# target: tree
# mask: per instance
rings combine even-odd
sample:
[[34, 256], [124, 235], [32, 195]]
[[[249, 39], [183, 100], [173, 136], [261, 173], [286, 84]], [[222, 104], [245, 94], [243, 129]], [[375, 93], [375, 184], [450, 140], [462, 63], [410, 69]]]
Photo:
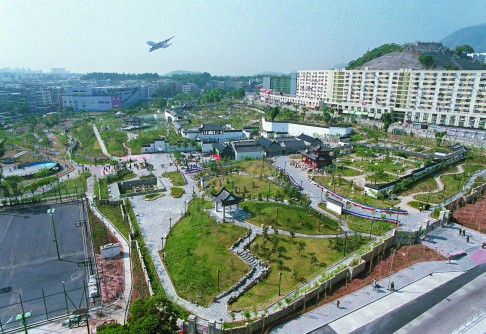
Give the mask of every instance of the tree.
[[435, 137], [437, 145], [437, 146], [441, 146], [442, 142], [443, 144], [444, 138], [447, 133], [446, 131], [441, 131], [443, 132], [437, 132], [435, 133]]
[[96, 332], [99, 334], [128, 334], [129, 330], [127, 325], [122, 325], [118, 323], [108, 323], [110, 324], [105, 324], [98, 327]]
[[392, 116], [391, 113], [385, 113], [383, 117], [384, 125], [384, 131], [387, 132], [389, 127], [393, 122]]
[[469, 45], [459, 45], [461, 46], [457, 46], [455, 50], [456, 55], [460, 56], [464, 56], [469, 53], [474, 53], [474, 49]]
[[277, 116], [278, 116], [280, 112], [280, 107], [278, 106], [273, 107], [270, 111], [270, 117], [273, 122]]
[[427, 68], [435, 67], [435, 62], [434, 58], [430, 55], [423, 54], [419, 56], [419, 62]]
[[130, 308], [130, 315], [128, 322], [129, 332], [132, 334], [165, 334], [174, 333], [178, 328], [176, 323], [179, 316], [180, 316], [179, 312], [175, 307], [173, 303], [164, 296], [158, 295], [147, 298], [134, 300]]

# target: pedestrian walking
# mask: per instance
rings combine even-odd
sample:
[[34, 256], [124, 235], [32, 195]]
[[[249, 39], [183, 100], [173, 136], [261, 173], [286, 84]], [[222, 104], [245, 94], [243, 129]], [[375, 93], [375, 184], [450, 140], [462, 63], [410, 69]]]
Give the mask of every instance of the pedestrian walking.
[[469, 243], [469, 237], [470, 239], [469, 234], [466, 238], [466, 242]]
[[374, 292], [376, 289], [377, 282], [376, 279], [373, 279], [372, 284], [372, 288]]
[[459, 235], [461, 236], [462, 233], [462, 229], [459, 229]]
[[392, 291], [393, 293], [394, 289], [394, 282], [391, 282], [390, 287], [390, 291]]
[[338, 299], [336, 302], [337, 308], [340, 308], [340, 302]]
[[466, 231], [464, 228], [462, 234], [464, 236], [466, 235]]

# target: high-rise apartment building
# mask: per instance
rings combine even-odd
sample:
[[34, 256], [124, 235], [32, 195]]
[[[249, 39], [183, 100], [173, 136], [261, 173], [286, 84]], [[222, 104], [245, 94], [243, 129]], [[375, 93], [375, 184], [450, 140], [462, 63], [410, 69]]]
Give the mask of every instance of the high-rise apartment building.
[[477, 128], [486, 128], [486, 71], [397, 70], [392, 71], [366, 70], [343, 70], [299, 71], [297, 75], [297, 87], [296, 96], [281, 96], [270, 93], [261, 93], [263, 99], [274, 101], [304, 105], [311, 108], [315, 108], [324, 104], [334, 106], [344, 113], [379, 119], [386, 113], [392, 113], [394, 120]]
[[296, 95], [296, 85], [297, 77], [296, 73], [292, 73], [291, 75], [279, 76], [267, 77], [263, 77], [263, 89], [270, 90], [277, 92], [294, 96]]

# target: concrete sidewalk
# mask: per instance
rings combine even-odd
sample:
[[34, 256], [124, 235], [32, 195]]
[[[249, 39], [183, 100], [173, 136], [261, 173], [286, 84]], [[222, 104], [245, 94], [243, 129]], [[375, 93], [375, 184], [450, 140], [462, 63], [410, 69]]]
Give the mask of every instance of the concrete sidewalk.
[[349, 333], [373, 321], [378, 319], [392, 310], [396, 309], [442, 285], [463, 273], [464, 272], [447, 272], [445, 273], [437, 273], [427, 276], [422, 279], [400, 289], [393, 293], [388, 294], [379, 301], [367, 305], [353, 312], [330, 323], [329, 326], [337, 333]]
[[[334, 324], [338, 333], [352, 332], [355, 325], [360, 327], [376, 319], [372, 317], [381, 316], [397, 308], [458, 276], [482, 263], [486, 263], [486, 250], [480, 248], [478, 242], [467, 244], [464, 236], [458, 236], [458, 227], [451, 225], [446, 228], [436, 229], [430, 233], [428, 239], [434, 240], [433, 248], [439, 248], [444, 253], [466, 248], [467, 255], [457, 260], [452, 260], [450, 264], [445, 261], [421, 262], [400, 271], [387, 278], [383, 279], [378, 282], [382, 289], [374, 291], [370, 285], [352, 293], [340, 299], [340, 308], [333, 302], [319, 307], [273, 329], [270, 333], [306, 333], [311, 332], [328, 324]], [[396, 290], [402, 291], [402, 295], [394, 294], [392, 303], [388, 296], [392, 293], [387, 289], [389, 282], [394, 282]], [[466, 231], [475, 239], [479, 239], [482, 235], [470, 230]], [[343, 322], [337, 320], [346, 318]]]

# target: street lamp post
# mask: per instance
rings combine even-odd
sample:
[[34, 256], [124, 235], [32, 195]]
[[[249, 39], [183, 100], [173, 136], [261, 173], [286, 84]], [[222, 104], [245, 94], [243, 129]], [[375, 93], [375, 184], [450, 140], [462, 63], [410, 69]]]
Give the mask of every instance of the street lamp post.
[[323, 189], [321, 188], [320, 202], [322, 202], [323, 196]]
[[276, 210], [276, 226], [278, 226], [278, 217], [279, 207], [277, 207]]
[[286, 167], [287, 161], [285, 161], [284, 164], [284, 171], [286, 171]]
[[217, 278], [218, 290], [218, 294], [220, 291], [220, 271], [218, 268], [217, 273]]
[[344, 252], [344, 256], [346, 256], [347, 239], [347, 232], [345, 231], [344, 233], [345, 237]]
[[172, 219], [170, 218], [169, 217], [169, 222], [170, 226], [169, 227], [169, 231], [173, 230], [172, 229], [172, 222], [171, 224]]
[[54, 235], [54, 241], [56, 245], [56, 249], [58, 260], [61, 260], [59, 250], [57, 237], [54, 220], [54, 215], [55, 209], [53, 208], [51, 208], [47, 210], [47, 212], [50, 216]]
[[[392, 258], [390, 268], [388, 284], [388, 289], [390, 289], [391, 278], [392, 274], [392, 269], [394, 260], [394, 256], [397, 251], [398, 250], [394, 249], [392, 251]], [[406, 255], [401, 253], [399, 253], [404, 256]]]
[[281, 294], [281, 282], [282, 272], [279, 272], [279, 280], [278, 293], [279, 297]]
[[371, 238], [372, 233], [372, 229], [374, 221], [374, 219], [372, 219], [371, 224], [370, 233], [369, 237]]

